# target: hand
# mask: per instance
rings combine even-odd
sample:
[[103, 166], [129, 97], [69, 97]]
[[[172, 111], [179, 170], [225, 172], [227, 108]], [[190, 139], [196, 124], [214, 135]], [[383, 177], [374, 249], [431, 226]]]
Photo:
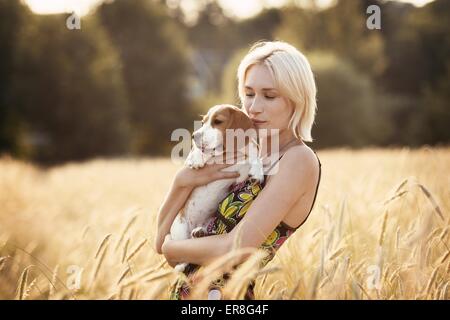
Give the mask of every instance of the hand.
[[237, 172], [225, 172], [220, 170], [231, 166], [235, 164], [218, 164], [212, 163], [214, 164], [207, 164], [202, 168], [197, 169], [193, 169], [186, 167], [181, 168], [177, 173], [175, 177], [175, 184], [181, 187], [188, 187], [193, 188], [210, 183], [210, 182], [221, 179], [234, 179], [239, 177], [241, 175]]

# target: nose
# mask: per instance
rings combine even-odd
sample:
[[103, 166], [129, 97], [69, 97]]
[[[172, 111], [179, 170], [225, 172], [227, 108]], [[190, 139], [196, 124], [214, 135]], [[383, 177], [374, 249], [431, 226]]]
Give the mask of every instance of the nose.
[[249, 111], [250, 115], [252, 112], [253, 114], [260, 113], [262, 112], [262, 108], [261, 106], [262, 102], [260, 102], [258, 96], [256, 95], [252, 101], [249, 107]]

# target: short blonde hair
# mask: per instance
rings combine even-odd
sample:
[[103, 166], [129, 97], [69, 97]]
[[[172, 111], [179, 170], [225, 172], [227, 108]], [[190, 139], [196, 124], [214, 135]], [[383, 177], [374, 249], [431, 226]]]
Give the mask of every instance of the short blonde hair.
[[254, 44], [246, 55], [241, 61], [237, 72], [239, 97], [243, 106], [245, 95], [245, 78], [247, 70], [252, 66], [256, 64], [261, 64], [266, 65], [271, 73], [277, 88], [283, 96], [289, 99], [293, 104], [295, 108], [288, 127], [292, 130], [296, 138], [308, 142], [312, 142], [311, 130], [314, 123], [317, 108], [316, 97], [317, 91], [313, 73], [306, 57], [297, 49], [293, 46], [285, 42], [279, 41], [262, 41]]

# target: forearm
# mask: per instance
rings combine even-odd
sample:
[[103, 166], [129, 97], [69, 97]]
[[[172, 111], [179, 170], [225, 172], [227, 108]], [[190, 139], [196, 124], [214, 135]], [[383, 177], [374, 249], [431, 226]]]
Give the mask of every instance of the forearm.
[[178, 262], [186, 262], [199, 265], [206, 265], [229, 252], [231, 248], [230, 239], [228, 234], [216, 235], [175, 241], [174, 239], [164, 244], [163, 251], [164, 254], [167, 259]]
[[157, 228], [155, 240], [155, 246], [156, 250], [160, 255], [162, 252], [161, 248], [165, 237], [170, 231], [171, 226], [176, 216], [180, 210], [184, 205], [187, 199], [192, 191], [192, 188], [188, 187], [179, 187], [176, 183], [172, 183], [171, 189], [169, 191], [159, 210], [157, 220]]

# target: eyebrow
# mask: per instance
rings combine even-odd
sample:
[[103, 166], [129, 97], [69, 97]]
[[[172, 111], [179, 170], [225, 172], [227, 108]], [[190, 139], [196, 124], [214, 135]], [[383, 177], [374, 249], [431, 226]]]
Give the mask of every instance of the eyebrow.
[[[278, 90], [276, 88], [262, 88], [262, 92], [263, 91]], [[253, 88], [249, 86], [245, 86], [245, 89], [253, 89]]]

